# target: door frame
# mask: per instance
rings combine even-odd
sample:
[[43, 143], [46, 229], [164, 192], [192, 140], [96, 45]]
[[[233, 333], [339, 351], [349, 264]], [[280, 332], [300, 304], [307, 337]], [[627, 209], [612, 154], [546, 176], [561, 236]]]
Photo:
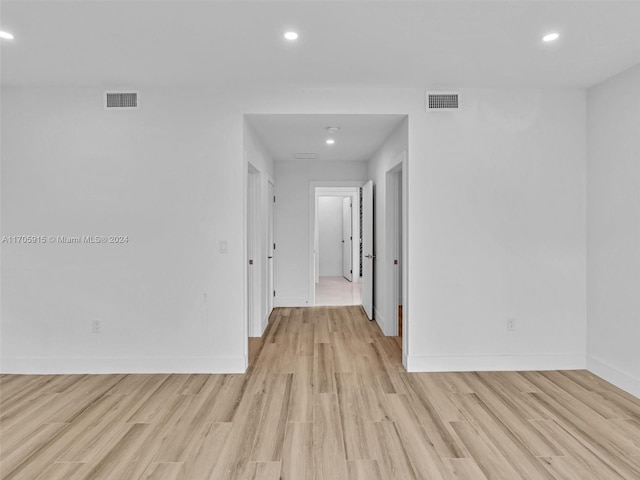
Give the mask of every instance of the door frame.
[[[266, 304], [265, 306], [264, 317], [262, 320], [262, 331], [264, 331], [268, 323], [268, 320], [274, 307], [274, 292], [276, 288], [275, 283], [275, 250], [272, 246], [276, 243], [275, 235], [275, 182], [271, 177], [267, 175], [266, 190], [266, 194], [267, 198], [266, 205], [267, 212], [266, 216], [265, 243], [266, 250], [265, 285]], [[268, 262], [271, 261], [271, 269], [269, 269]]]
[[[395, 158], [392, 167], [385, 172], [385, 265], [384, 269], [386, 316], [391, 323], [389, 330], [390, 335], [398, 335], [397, 307], [396, 269], [393, 262], [397, 250], [398, 220], [398, 199], [397, 183], [399, 179], [402, 188], [401, 209], [402, 216], [401, 220], [402, 254], [399, 260], [402, 272], [402, 292], [401, 296], [403, 308], [402, 324], [403, 336], [403, 362], [406, 366], [408, 328], [408, 236], [407, 183], [408, 178], [407, 165], [407, 151], [402, 151]], [[400, 178], [397, 173], [401, 173]]]
[[262, 264], [261, 259], [262, 255], [261, 248], [262, 244], [261, 239], [260, 211], [261, 185], [261, 175], [259, 170], [247, 161], [247, 219], [246, 252], [247, 290], [247, 320], [248, 336], [258, 336], [257, 330], [262, 314]]
[[[342, 207], [341, 211], [342, 215], [342, 229], [341, 264], [342, 276], [353, 283], [354, 275], [355, 260], [354, 256], [355, 246], [354, 244], [356, 233], [353, 229], [355, 220], [354, 215], [354, 195], [344, 196], [342, 200]], [[349, 239], [346, 239], [345, 232], [346, 228], [347, 226], [349, 233]], [[349, 270], [347, 277], [345, 274], [345, 265], [347, 265]], [[345, 252], [348, 252], [348, 262], [345, 262]], [[347, 217], [346, 210], [348, 207], [348, 220]], [[349, 204], [347, 208], [347, 200]]]
[[[367, 181], [309, 181], [309, 199], [308, 203], [309, 209], [308, 242], [308, 264], [309, 272], [307, 297], [309, 306], [315, 306], [316, 262], [315, 247], [317, 196], [316, 188], [325, 188], [336, 189], [334, 193], [338, 195], [352, 196], [352, 200], [357, 194], [352, 191], [340, 191], [340, 189], [350, 189], [362, 187]], [[327, 192], [326, 196], [331, 195]]]

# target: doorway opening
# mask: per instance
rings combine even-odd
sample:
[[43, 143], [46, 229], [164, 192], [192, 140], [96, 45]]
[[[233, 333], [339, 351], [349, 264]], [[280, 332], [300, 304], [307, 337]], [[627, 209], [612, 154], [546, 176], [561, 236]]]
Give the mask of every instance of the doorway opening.
[[360, 187], [317, 187], [315, 194], [314, 249], [315, 305], [361, 305], [361, 262], [360, 247], [361, 243], [360, 226]]
[[[360, 192], [363, 181], [310, 181], [309, 189], [309, 306], [320, 305], [361, 305], [362, 278], [360, 274], [362, 261], [361, 244]], [[345, 231], [349, 238], [344, 238]]]
[[[361, 304], [368, 320], [375, 320], [385, 336], [391, 336], [403, 331], [403, 353], [406, 358], [407, 313], [406, 185], [409, 120], [407, 115], [391, 114], [263, 114], [244, 115], [251, 134], [248, 144], [252, 159], [266, 172], [272, 171], [276, 190], [274, 234], [277, 238], [277, 261], [274, 266], [273, 281], [278, 285], [273, 294], [273, 307], [307, 307], [319, 305], [334, 305]], [[328, 210], [334, 210], [333, 237], [328, 239], [320, 225]], [[387, 202], [397, 196], [394, 209], [396, 220], [388, 219]], [[327, 290], [340, 289], [339, 298], [327, 298]], [[387, 195], [387, 181], [390, 189], [396, 188], [394, 195]], [[394, 225], [392, 232], [386, 232], [387, 226]], [[398, 152], [404, 152], [402, 159], [397, 160]], [[352, 289], [345, 294], [344, 287]]]

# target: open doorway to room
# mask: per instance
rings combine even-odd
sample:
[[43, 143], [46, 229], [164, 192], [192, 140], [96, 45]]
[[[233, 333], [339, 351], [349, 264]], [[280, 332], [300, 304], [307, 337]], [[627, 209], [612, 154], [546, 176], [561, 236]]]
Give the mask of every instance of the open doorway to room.
[[[273, 252], [275, 252], [273, 306], [293, 308], [330, 305], [331, 312], [343, 305], [351, 312], [376, 322], [384, 335], [395, 336], [402, 330], [404, 340], [403, 353], [406, 358], [408, 325], [407, 298], [407, 273], [408, 253], [406, 249], [406, 195], [408, 136], [408, 116], [400, 114], [246, 114], [245, 119], [253, 139], [254, 158], [272, 166], [275, 187]], [[388, 218], [387, 197], [394, 188], [396, 221]], [[402, 185], [388, 184], [387, 172], [401, 164], [390, 178]], [[387, 232], [387, 224], [396, 226], [392, 233]], [[362, 311], [351, 306], [362, 304]], [[396, 160], [402, 151], [404, 160]], [[341, 329], [337, 323], [330, 328]], [[402, 318], [398, 313], [402, 305]]]
[[315, 187], [314, 250], [315, 305], [360, 305], [362, 301], [360, 242], [360, 187]]

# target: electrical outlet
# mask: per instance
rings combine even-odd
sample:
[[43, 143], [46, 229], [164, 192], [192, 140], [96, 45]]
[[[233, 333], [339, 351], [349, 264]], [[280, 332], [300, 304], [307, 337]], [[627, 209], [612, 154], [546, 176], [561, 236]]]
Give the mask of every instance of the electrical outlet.
[[508, 318], [507, 321], [507, 330], [508, 332], [512, 332], [516, 331], [517, 324], [515, 318]]
[[92, 333], [97, 334], [101, 333], [101, 321], [99, 320], [93, 320], [92, 325]]

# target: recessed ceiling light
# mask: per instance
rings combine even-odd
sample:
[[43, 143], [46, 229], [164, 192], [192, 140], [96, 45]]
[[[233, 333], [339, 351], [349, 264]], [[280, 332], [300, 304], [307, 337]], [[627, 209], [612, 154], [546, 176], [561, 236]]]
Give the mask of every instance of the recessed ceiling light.
[[331, 145], [335, 144], [335, 140], [330, 138], [326, 140], [326, 144]]
[[5, 39], [11, 40], [15, 38], [14, 37], [11, 33], [3, 31], [0, 31], [0, 38]]
[[550, 42], [554, 41], [558, 39], [560, 35], [556, 32], [552, 32], [554, 33], [550, 33], [543, 36], [542, 40], [545, 42]]
[[294, 31], [288, 31], [284, 34], [284, 38], [290, 41], [294, 41], [298, 39], [298, 33]]

